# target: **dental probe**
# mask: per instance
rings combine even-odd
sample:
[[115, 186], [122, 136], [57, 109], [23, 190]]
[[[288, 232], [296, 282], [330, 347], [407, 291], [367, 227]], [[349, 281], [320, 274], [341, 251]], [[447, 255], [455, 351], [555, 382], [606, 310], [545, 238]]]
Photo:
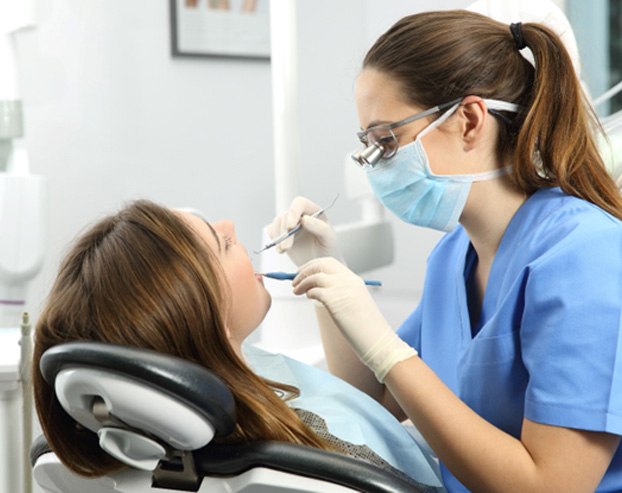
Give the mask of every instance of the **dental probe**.
[[[267, 273], [260, 273], [260, 275], [273, 279], [280, 280], [293, 280], [297, 274], [296, 273], [276, 272], [269, 272]], [[382, 282], [377, 280], [370, 280], [364, 279], [364, 283], [369, 286], [382, 286]]]
[[[298, 232], [302, 229], [302, 224], [300, 219], [297, 224], [290, 230], [282, 234], [276, 238], [271, 242], [267, 244], [261, 249], [253, 252], [256, 254], [258, 254], [264, 251], [277, 245]], [[324, 212], [333, 206], [340, 194], [337, 194], [333, 200], [331, 204], [326, 207], [322, 208], [310, 215], [310, 217], [316, 218]]]

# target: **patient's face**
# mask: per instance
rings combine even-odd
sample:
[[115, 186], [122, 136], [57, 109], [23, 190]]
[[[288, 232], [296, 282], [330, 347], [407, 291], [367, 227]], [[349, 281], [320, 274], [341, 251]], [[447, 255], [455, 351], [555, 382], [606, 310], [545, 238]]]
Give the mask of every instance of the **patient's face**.
[[261, 323], [271, 305], [271, 298], [264, 286], [262, 277], [256, 274], [246, 249], [237, 239], [233, 223], [229, 221], [223, 221], [208, 223], [195, 215], [187, 212], [180, 212], [185, 221], [205, 240], [220, 262], [231, 291], [230, 310], [227, 320], [231, 340], [233, 344], [238, 345]]

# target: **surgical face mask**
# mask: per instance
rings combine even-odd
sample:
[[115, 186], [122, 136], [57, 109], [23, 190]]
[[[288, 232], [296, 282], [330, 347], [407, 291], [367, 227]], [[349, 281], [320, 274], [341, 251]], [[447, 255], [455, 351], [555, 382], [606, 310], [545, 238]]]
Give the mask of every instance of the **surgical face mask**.
[[[494, 179], [508, 172], [507, 168], [472, 174], [450, 175], [436, 175], [431, 172], [428, 158], [421, 141], [422, 137], [448, 119], [461, 104], [457, 103], [440, 117], [419, 133], [415, 141], [400, 148], [392, 158], [380, 161], [377, 166], [366, 168], [368, 180], [375, 194], [384, 205], [405, 222], [442, 231], [451, 231], [457, 224], [462, 213], [473, 182]], [[509, 111], [517, 111], [518, 107], [513, 104], [491, 100], [484, 100], [488, 108]]]

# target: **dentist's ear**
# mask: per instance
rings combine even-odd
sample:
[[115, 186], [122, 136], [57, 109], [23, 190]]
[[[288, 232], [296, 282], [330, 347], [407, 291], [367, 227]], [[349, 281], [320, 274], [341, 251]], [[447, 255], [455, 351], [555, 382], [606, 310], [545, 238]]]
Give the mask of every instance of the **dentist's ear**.
[[488, 114], [487, 108], [485, 102], [479, 96], [466, 96], [461, 103], [458, 113], [461, 117], [461, 126], [460, 130], [464, 145], [464, 151], [470, 151], [476, 147], [484, 135], [484, 127]]

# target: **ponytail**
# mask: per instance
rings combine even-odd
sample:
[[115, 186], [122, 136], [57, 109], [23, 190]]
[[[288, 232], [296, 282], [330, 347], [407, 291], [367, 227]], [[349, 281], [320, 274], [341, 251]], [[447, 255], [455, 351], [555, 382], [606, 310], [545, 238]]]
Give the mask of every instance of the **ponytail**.
[[534, 55], [535, 64], [533, 86], [525, 117], [517, 136], [514, 157], [513, 177], [520, 188], [529, 194], [542, 187], [558, 186], [567, 193], [589, 201], [622, 220], [622, 196], [605, 167], [594, 137], [597, 132], [602, 132], [599, 122], [580, 85], [569, 55], [559, 39], [552, 31], [543, 25], [530, 23], [522, 25], [522, 37]]

